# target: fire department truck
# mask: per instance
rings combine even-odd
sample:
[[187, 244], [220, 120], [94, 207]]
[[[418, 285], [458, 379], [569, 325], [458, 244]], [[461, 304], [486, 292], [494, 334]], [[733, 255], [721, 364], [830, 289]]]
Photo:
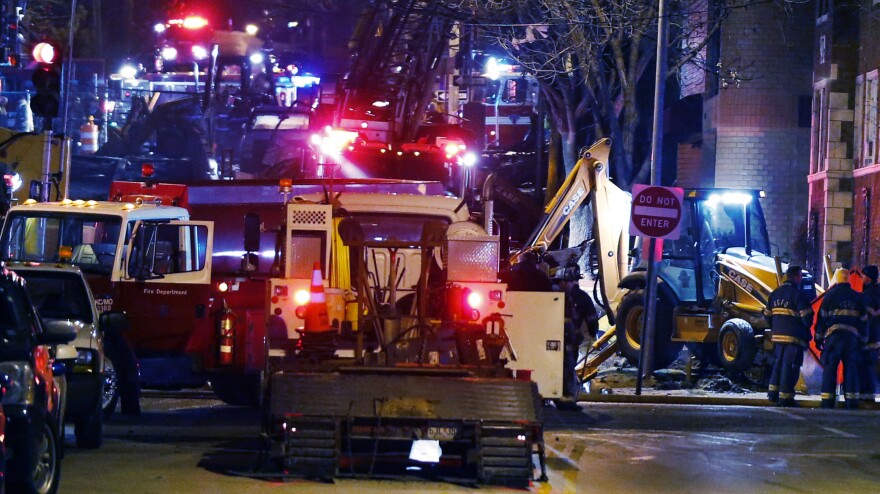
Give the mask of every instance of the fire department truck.
[[[533, 120], [537, 118], [535, 109], [537, 105], [538, 84], [533, 76], [526, 74], [517, 66], [495, 61], [490, 59], [485, 72], [488, 81], [485, 102], [485, 141], [487, 150], [509, 150], [524, 141], [533, 127], [538, 128]], [[529, 151], [534, 149], [523, 149]]]
[[[422, 460], [407, 457], [400, 426], [419, 436], [418, 448], [428, 448], [425, 467], [439, 472], [454, 462], [464, 474], [487, 482], [522, 483], [530, 479], [532, 448], [541, 445], [540, 399], [561, 396], [563, 295], [556, 293], [509, 293], [498, 279], [499, 241], [469, 219], [467, 207], [460, 199], [446, 196], [440, 183], [384, 180], [309, 181], [296, 182], [220, 181], [188, 186], [140, 183], [116, 184], [111, 202], [73, 201], [22, 204], [11, 210], [0, 241], [5, 259], [52, 262], [66, 248], [91, 281], [102, 309], [127, 310], [132, 323], [127, 338], [136, 351], [144, 386], [161, 387], [195, 385], [208, 378], [219, 396], [232, 403], [255, 403], [262, 389], [267, 412], [266, 433], [275, 463], [294, 475], [371, 474], [377, 453], [363, 439], [371, 434], [398, 460], [387, 466], [391, 474]], [[317, 282], [327, 292], [330, 339], [315, 346], [299, 308], [308, 303], [318, 264]], [[326, 434], [329, 427], [354, 444], [346, 453], [334, 446], [314, 457], [314, 450], [297, 446], [301, 440]], [[331, 401], [304, 400], [308, 389], [337, 389]], [[530, 370], [533, 381], [512, 379], [514, 369]], [[503, 406], [480, 399], [488, 393], [498, 394]], [[526, 310], [538, 303], [547, 309], [539, 314]], [[479, 462], [472, 453], [481, 447]]]
[[[72, 201], [37, 203], [30, 201], [11, 210], [0, 240], [4, 260], [54, 261], [62, 245], [73, 248], [73, 260], [86, 274], [103, 309], [126, 309], [133, 321], [129, 339], [138, 354], [144, 385], [165, 387], [196, 385], [208, 377], [221, 397], [233, 403], [254, 402], [264, 364], [267, 310], [276, 308], [264, 300], [271, 278], [288, 271], [298, 249], [286, 248], [278, 242], [287, 218], [283, 206], [294, 199], [316, 202], [320, 195], [349, 214], [372, 215], [382, 229], [402, 228], [409, 223], [417, 231], [419, 220], [439, 215], [446, 222], [478, 233], [481, 227], [468, 221], [468, 209], [460, 200], [446, 197], [441, 183], [391, 180], [350, 179], [333, 181], [299, 180], [280, 193], [278, 181], [263, 180], [203, 182], [187, 185], [124, 182], [114, 184], [110, 202]], [[388, 282], [391, 268], [397, 270], [395, 290], [401, 297], [411, 294], [419, 273], [413, 257], [397, 256], [392, 261], [387, 250], [371, 251], [368, 267], [375, 281]], [[218, 332], [224, 323], [236, 328], [232, 365], [219, 364]], [[328, 269], [330, 258], [314, 259], [298, 259], [305, 267], [320, 259], [327, 279], [351, 268]], [[285, 312], [286, 329], [293, 340], [297, 323]], [[384, 303], [397, 302], [394, 296]], [[548, 388], [544, 395], [555, 396]], [[242, 386], [244, 378], [252, 386]], [[301, 280], [311, 279], [309, 272]]]

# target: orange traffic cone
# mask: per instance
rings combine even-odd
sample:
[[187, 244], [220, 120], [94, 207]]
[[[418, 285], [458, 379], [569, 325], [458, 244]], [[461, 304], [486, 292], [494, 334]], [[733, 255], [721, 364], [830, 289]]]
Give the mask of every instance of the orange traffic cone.
[[334, 356], [336, 349], [336, 330], [329, 324], [328, 308], [323, 286], [323, 280], [320, 263], [315, 262], [310, 289], [310, 298], [303, 315], [304, 326], [296, 331], [301, 335], [298, 347], [298, 357], [305, 360], [316, 363]]
[[323, 280], [320, 263], [316, 262], [313, 268], [313, 272], [310, 289], [310, 296], [309, 301], [306, 307], [304, 321], [304, 332], [320, 332], [332, 330], [329, 320], [327, 304], [323, 286]]

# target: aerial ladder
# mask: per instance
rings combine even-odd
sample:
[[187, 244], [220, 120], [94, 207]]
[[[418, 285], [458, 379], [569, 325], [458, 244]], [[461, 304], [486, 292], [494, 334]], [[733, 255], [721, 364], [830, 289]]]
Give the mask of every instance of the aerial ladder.
[[350, 71], [342, 81], [342, 94], [337, 112], [337, 125], [344, 129], [359, 132], [369, 140], [389, 144], [409, 142], [414, 139], [419, 125], [425, 117], [427, 106], [433, 96], [433, 79], [442, 70], [456, 14], [441, 2], [418, 0], [374, 0], [364, 8], [349, 44], [354, 56]]

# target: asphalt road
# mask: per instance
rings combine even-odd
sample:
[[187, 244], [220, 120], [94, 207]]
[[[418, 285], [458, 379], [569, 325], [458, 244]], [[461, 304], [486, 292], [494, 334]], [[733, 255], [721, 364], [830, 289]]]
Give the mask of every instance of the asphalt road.
[[[698, 405], [588, 404], [581, 413], [546, 409], [549, 483], [535, 483], [530, 490], [538, 492], [654, 492], [734, 493], [811, 492], [880, 492], [880, 411], [857, 411]], [[213, 400], [146, 398], [143, 417], [135, 421], [115, 417], [105, 428], [105, 445], [97, 451], [76, 450], [71, 429], [67, 434], [68, 453], [63, 462], [61, 493], [189, 493], [362, 492], [469, 492], [474, 487], [424, 481], [337, 480], [333, 485], [300, 480], [283, 483], [254, 473], [259, 457], [259, 416], [255, 411], [225, 406]], [[508, 489], [479, 488], [484, 492], [512, 492]]]

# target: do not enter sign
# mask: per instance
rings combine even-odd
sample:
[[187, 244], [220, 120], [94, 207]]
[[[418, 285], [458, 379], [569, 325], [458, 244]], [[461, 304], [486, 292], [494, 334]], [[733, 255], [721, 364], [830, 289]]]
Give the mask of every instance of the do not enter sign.
[[666, 187], [643, 185], [634, 185], [633, 190], [630, 229], [629, 230], [630, 235], [635, 235], [674, 240], [679, 238], [683, 199], [683, 189], [675, 187]]

